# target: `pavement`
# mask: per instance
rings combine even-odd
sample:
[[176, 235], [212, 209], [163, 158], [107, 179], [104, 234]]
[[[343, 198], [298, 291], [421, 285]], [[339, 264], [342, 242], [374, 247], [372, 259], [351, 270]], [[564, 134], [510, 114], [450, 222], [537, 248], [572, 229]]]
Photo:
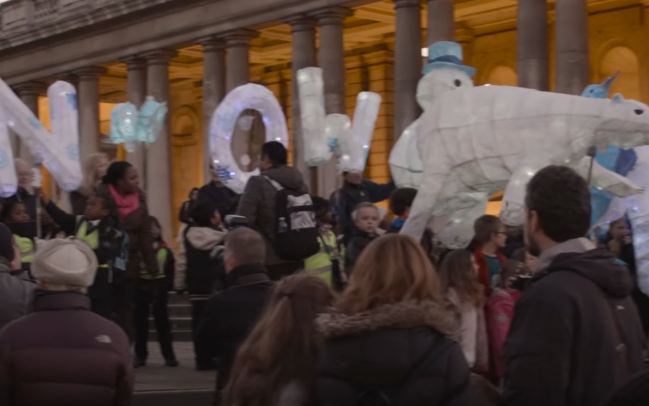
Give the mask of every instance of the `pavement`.
[[190, 405], [194, 406], [209, 405], [212, 399], [215, 383], [216, 371], [196, 371], [194, 363], [193, 346], [191, 342], [174, 342], [174, 348], [180, 367], [165, 367], [157, 342], [149, 342], [149, 358], [146, 366], [137, 368], [135, 372], [135, 392], [133, 406], [185, 406]]

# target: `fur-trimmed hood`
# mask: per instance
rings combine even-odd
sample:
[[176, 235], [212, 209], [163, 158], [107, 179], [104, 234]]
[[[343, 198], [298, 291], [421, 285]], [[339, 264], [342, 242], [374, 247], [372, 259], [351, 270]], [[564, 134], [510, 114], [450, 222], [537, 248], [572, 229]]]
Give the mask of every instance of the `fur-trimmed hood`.
[[319, 332], [326, 338], [333, 338], [353, 335], [385, 328], [408, 328], [428, 326], [447, 336], [457, 338], [457, 322], [453, 312], [446, 305], [430, 301], [404, 301], [397, 303], [382, 305], [370, 310], [355, 314], [345, 314], [335, 310], [319, 316], [316, 321]]

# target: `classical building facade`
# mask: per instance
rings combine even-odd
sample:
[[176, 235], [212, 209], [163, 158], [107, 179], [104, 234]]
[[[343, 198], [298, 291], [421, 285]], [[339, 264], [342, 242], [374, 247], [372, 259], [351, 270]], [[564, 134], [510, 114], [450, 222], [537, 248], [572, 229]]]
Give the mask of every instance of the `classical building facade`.
[[[403, 129], [421, 113], [414, 96], [423, 61], [422, 49], [435, 40], [456, 40], [463, 45], [466, 63], [478, 68], [475, 83], [507, 84], [578, 94], [588, 83], [596, 82], [619, 70], [622, 74], [612, 87], [627, 97], [649, 102], [648, 0], [301, 0], [0, 0], [0, 77], [9, 83], [28, 106], [47, 122], [46, 85], [60, 78], [78, 86], [82, 156], [101, 149], [122, 157], [125, 153], [106, 142], [111, 108], [115, 103], [129, 101], [140, 105], [147, 95], [170, 104], [168, 128], [154, 145], [127, 155], [145, 176], [151, 210], [170, 231], [177, 211], [190, 188], [204, 183], [207, 158], [207, 135], [211, 113], [229, 90], [248, 81], [263, 84], [274, 92], [285, 112], [290, 130], [290, 148], [294, 164], [303, 167], [294, 75], [297, 69], [308, 66], [323, 67], [327, 113], [353, 112], [357, 92], [368, 89], [382, 94], [383, 101], [365, 175], [378, 182], [389, 179], [388, 156], [392, 145]], [[312, 188], [324, 196], [336, 187], [335, 168], [324, 168], [307, 176]], [[236, 136], [251, 156], [259, 142], [258, 130]], [[16, 145], [17, 154], [28, 157], [28, 152]]]

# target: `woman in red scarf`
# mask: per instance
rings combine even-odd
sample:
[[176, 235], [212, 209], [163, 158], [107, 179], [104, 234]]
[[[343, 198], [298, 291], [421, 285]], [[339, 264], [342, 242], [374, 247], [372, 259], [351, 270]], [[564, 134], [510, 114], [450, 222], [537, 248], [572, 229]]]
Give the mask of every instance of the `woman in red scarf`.
[[139, 176], [136, 169], [129, 163], [125, 161], [118, 161], [112, 163], [107, 170], [101, 184], [98, 188], [98, 193], [111, 202], [114, 213], [118, 218], [122, 227], [128, 235], [128, 241], [127, 256], [123, 265], [116, 260], [114, 277], [115, 303], [118, 322], [133, 342], [134, 336], [134, 310], [136, 283], [142, 267], [144, 272], [158, 273], [158, 267], [154, 250], [150, 219], [145, 196], [139, 187]]

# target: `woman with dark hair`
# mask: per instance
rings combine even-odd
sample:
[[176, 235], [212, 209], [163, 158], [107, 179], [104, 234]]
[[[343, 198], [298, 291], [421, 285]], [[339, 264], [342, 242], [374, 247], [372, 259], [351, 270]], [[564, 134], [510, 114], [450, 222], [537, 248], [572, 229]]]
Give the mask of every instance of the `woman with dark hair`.
[[332, 303], [333, 295], [330, 289], [320, 278], [311, 275], [299, 274], [285, 278], [277, 284], [263, 315], [239, 350], [228, 385], [225, 391], [225, 406], [274, 406], [285, 405], [298, 406], [315, 404], [314, 393], [315, 366], [319, 344], [316, 338], [315, 319], [318, 314], [324, 312]]
[[199, 193], [199, 189], [194, 187], [191, 190], [188, 196], [188, 200], [184, 202], [181, 206], [179, 213], [179, 220], [181, 223], [188, 224], [192, 222], [190, 215], [192, 209], [198, 200]]
[[[139, 176], [136, 169], [129, 163], [125, 161], [118, 161], [112, 163], [108, 168], [101, 184], [98, 188], [98, 194], [108, 201], [115, 215], [119, 220], [128, 237], [128, 253], [127, 260], [115, 274], [115, 303], [118, 322], [128, 335], [130, 340], [134, 340], [134, 309], [136, 282], [141, 271], [157, 275], [158, 269], [151, 228], [151, 224], [145, 196], [139, 187]], [[116, 264], [115, 268], [120, 268], [120, 264]]]
[[387, 234], [371, 242], [358, 259], [347, 288], [335, 305], [332, 312], [319, 316], [317, 320], [319, 330], [326, 340], [319, 358], [317, 388], [318, 404], [322, 406], [357, 405], [389, 405], [416, 406], [468, 405], [469, 369], [460, 347], [452, 338], [456, 331], [456, 323], [440, 291], [439, 281], [426, 254], [415, 239], [401, 234]]
[[478, 372], [487, 373], [489, 364], [488, 353], [488, 341], [483, 307], [485, 303], [484, 288], [478, 278], [478, 267], [472, 254], [466, 250], [456, 250], [447, 254], [442, 262], [439, 274], [442, 290], [445, 294], [448, 301], [454, 306], [460, 325], [460, 343], [469, 365], [474, 370]]

